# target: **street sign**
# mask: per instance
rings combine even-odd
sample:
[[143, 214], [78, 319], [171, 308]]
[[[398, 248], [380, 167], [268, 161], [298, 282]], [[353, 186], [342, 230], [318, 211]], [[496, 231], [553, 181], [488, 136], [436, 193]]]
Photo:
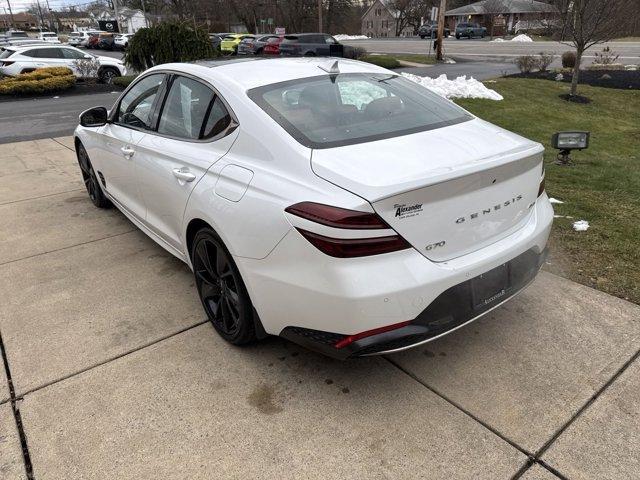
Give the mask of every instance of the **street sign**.
[[279, 36], [284, 36], [286, 31], [284, 27], [276, 27], [275, 30], [275, 34]]
[[431, 9], [431, 13], [430, 17], [431, 21], [437, 21], [438, 17], [438, 7], [432, 7]]

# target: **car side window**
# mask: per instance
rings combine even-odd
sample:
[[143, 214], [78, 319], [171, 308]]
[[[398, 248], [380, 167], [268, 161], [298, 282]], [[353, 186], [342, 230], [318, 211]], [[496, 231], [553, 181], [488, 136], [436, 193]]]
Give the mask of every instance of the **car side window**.
[[152, 74], [138, 81], [125, 95], [122, 99], [119, 105], [116, 119], [116, 123], [136, 128], [151, 129], [152, 108], [161, 85], [165, 78], [165, 74]]
[[161, 113], [158, 128], [158, 133], [176, 137], [195, 140], [203, 138], [203, 125], [208, 114], [214, 105], [215, 95], [212, 89], [202, 83], [190, 78], [179, 76], [173, 82]]
[[64, 58], [62, 54], [61, 49], [57, 48], [45, 48], [37, 50], [38, 54], [37, 57], [40, 58], [49, 58], [53, 59], [60, 58]]
[[213, 138], [220, 134], [226, 129], [228, 128], [231, 123], [231, 116], [221, 99], [216, 95], [210, 106], [210, 111], [206, 119], [206, 123], [203, 125], [201, 138], [206, 139]]
[[62, 50], [63, 57], [66, 59], [83, 59], [85, 56], [85, 54], [81, 52], [74, 50], [66, 48], [60, 50]]
[[332, 44], [336, 44], [338, 43], [333, 37], [329, 35], [325, 35], [325, 39], [326, 43], [330, 45]]

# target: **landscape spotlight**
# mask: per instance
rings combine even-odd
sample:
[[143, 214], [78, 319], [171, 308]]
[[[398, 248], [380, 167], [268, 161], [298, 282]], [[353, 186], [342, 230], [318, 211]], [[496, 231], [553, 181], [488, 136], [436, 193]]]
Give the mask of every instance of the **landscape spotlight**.
[[572, 150], [580, 150], [588, 148], [590, 132], [585, 132], [576, 131], [572, 132], [558, 132], [553, 135], [551, 142], [553, 148], [560, 150], [556, 163], [563, 165], [570, 165], [571, 163], [570, 154]]

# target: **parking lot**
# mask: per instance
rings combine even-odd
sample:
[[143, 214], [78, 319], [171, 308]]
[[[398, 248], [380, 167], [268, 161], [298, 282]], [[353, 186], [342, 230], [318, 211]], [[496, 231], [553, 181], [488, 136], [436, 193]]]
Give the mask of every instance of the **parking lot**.
[[518, 298], [476, 322], [426, 346], [400, 354], [339, 362], [316, 355], [276, 337], [247, 348], [234, 348], [220, 339], [206, 321], [189, 270], [146, 237], [116, 210], [95, 210], [83, 189], [70, 137], [0, 145], [0, 289], [3, 293], [0, 322], [5, 369], [0, 369], [0, 477], [7, 480], [30, 478], [42, 479], [137, 478], [486, 478], [490, 479], [635, 478], [640, 470], [640, 360], [640, 307], [545, 272]]

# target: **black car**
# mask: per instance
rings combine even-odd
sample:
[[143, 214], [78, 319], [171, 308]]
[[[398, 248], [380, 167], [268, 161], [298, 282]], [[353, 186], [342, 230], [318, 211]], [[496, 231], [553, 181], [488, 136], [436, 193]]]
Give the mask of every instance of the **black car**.
[[226, 36], [231, 34], [229, 33], [210, 33], [209, 36], [211, 42], [214, 49], [215, 50], [220, 51], [220, 46], [222, 39]]
[[[418, 34], [421, 39], [430, 38], [437, 38], [437, 31], [438, 27], [437, 23], [426, 23], [420, 26], [418, 30]], [[445, 26], [444, 29], [444, 37], [450, 37], [450, 29]]]
[[343, 46], [330, 35], [321, 33], [304, 33], [300, 34], [285, 35], [280, 45], [280, 54], [287, 56], [342, 56], [343, 52]]
[[262, 55], [264, 47], [270, 39], [277, 38], [279, 37], [270, 33], [269, 35], [265, 35], [253, 37], [247, 37], [242, 40], [238, 45], [237, 52], [238, 55]]

